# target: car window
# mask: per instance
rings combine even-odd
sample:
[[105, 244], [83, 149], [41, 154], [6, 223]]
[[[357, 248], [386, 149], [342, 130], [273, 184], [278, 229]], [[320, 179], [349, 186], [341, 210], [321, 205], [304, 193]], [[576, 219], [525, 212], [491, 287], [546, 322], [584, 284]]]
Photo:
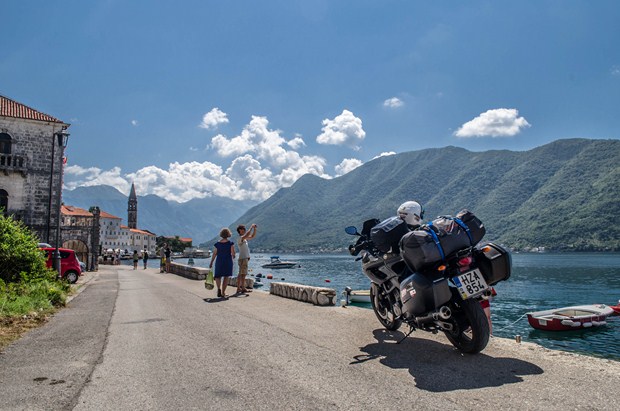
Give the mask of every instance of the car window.
[[62, 259], [68, 258], [71, 254], [71, 253], [64, 251], [60, 251], [60, 255]]

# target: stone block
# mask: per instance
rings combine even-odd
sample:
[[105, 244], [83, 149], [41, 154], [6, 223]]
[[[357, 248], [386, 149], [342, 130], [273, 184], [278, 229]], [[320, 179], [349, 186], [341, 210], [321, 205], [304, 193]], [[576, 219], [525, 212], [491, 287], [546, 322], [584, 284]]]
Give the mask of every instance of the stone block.
[[333, 289], [322, 287], [316, 287], [292, 283], [272, 282], [270, 286], [270, 294], [284, 297], [321, 306], [331, 306], [335, 305], [336, 299], [336, 291]]
[[[253, 289], [254, 284], [254, 280], [250, 278], [246, 278], [244, 288], [249, 289]], [[228, 284], [230, 286], [237, 287], [238, 277], [230, 277]]]

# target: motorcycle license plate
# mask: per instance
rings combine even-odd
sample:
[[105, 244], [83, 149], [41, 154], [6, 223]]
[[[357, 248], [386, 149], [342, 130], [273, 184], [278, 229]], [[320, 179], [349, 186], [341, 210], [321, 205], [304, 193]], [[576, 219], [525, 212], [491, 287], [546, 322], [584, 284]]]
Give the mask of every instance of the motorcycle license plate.
[[489, 288], [480, 270], [476, 268], [476, 269], [467, 272], [455, 277], [452, 279], [455, 284], [459, 290], [463, 299], [466, 299], [478, 296], [486, 289]]

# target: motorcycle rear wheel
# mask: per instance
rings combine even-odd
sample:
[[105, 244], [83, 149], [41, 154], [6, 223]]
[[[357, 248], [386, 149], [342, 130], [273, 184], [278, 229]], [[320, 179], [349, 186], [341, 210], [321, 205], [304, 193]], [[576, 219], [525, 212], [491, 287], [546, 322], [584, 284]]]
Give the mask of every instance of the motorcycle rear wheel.
[[377, 285], [371, 282], [370, 293], [370, 297], [372, 308], [381, 324], [388, 330], [393, 331], [397, 330], [402, 325], [402, 320], [396, 318], [388, 299], [381, 291]]
[[458, 349], [463, 353], [474, 354], [481, 352], [488, 343], [490, 333], [488, 321], [484, 312], [478, 301], [474, 300], [461, 300], [453, 304], [453, 330], [444, 332], [449, 341]]

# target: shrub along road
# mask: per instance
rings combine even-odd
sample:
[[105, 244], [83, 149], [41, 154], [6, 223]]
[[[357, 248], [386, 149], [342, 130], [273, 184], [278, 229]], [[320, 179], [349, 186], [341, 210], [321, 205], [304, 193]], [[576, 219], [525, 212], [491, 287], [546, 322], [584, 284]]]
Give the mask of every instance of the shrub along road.
[[549, 350], [530, 344], [495, 338], [481, 355], [460, 355], [443, 336], [417, 332], [400, 344], [394, 344], [403, 334], [382, 331], [372, 311], [358, 308], [318, 307], [256, 291], [247, 296], [216, 299], [214, 290], [206, 291], [201, 283], [151, 269], [134, 271], [128, 266], [102, 266], [89, 285], [49, 322], [8, 347], [0, 356], [0, 409], [238, 409], [457, 409], [604, 409], [620, 400], [620, 363]]

